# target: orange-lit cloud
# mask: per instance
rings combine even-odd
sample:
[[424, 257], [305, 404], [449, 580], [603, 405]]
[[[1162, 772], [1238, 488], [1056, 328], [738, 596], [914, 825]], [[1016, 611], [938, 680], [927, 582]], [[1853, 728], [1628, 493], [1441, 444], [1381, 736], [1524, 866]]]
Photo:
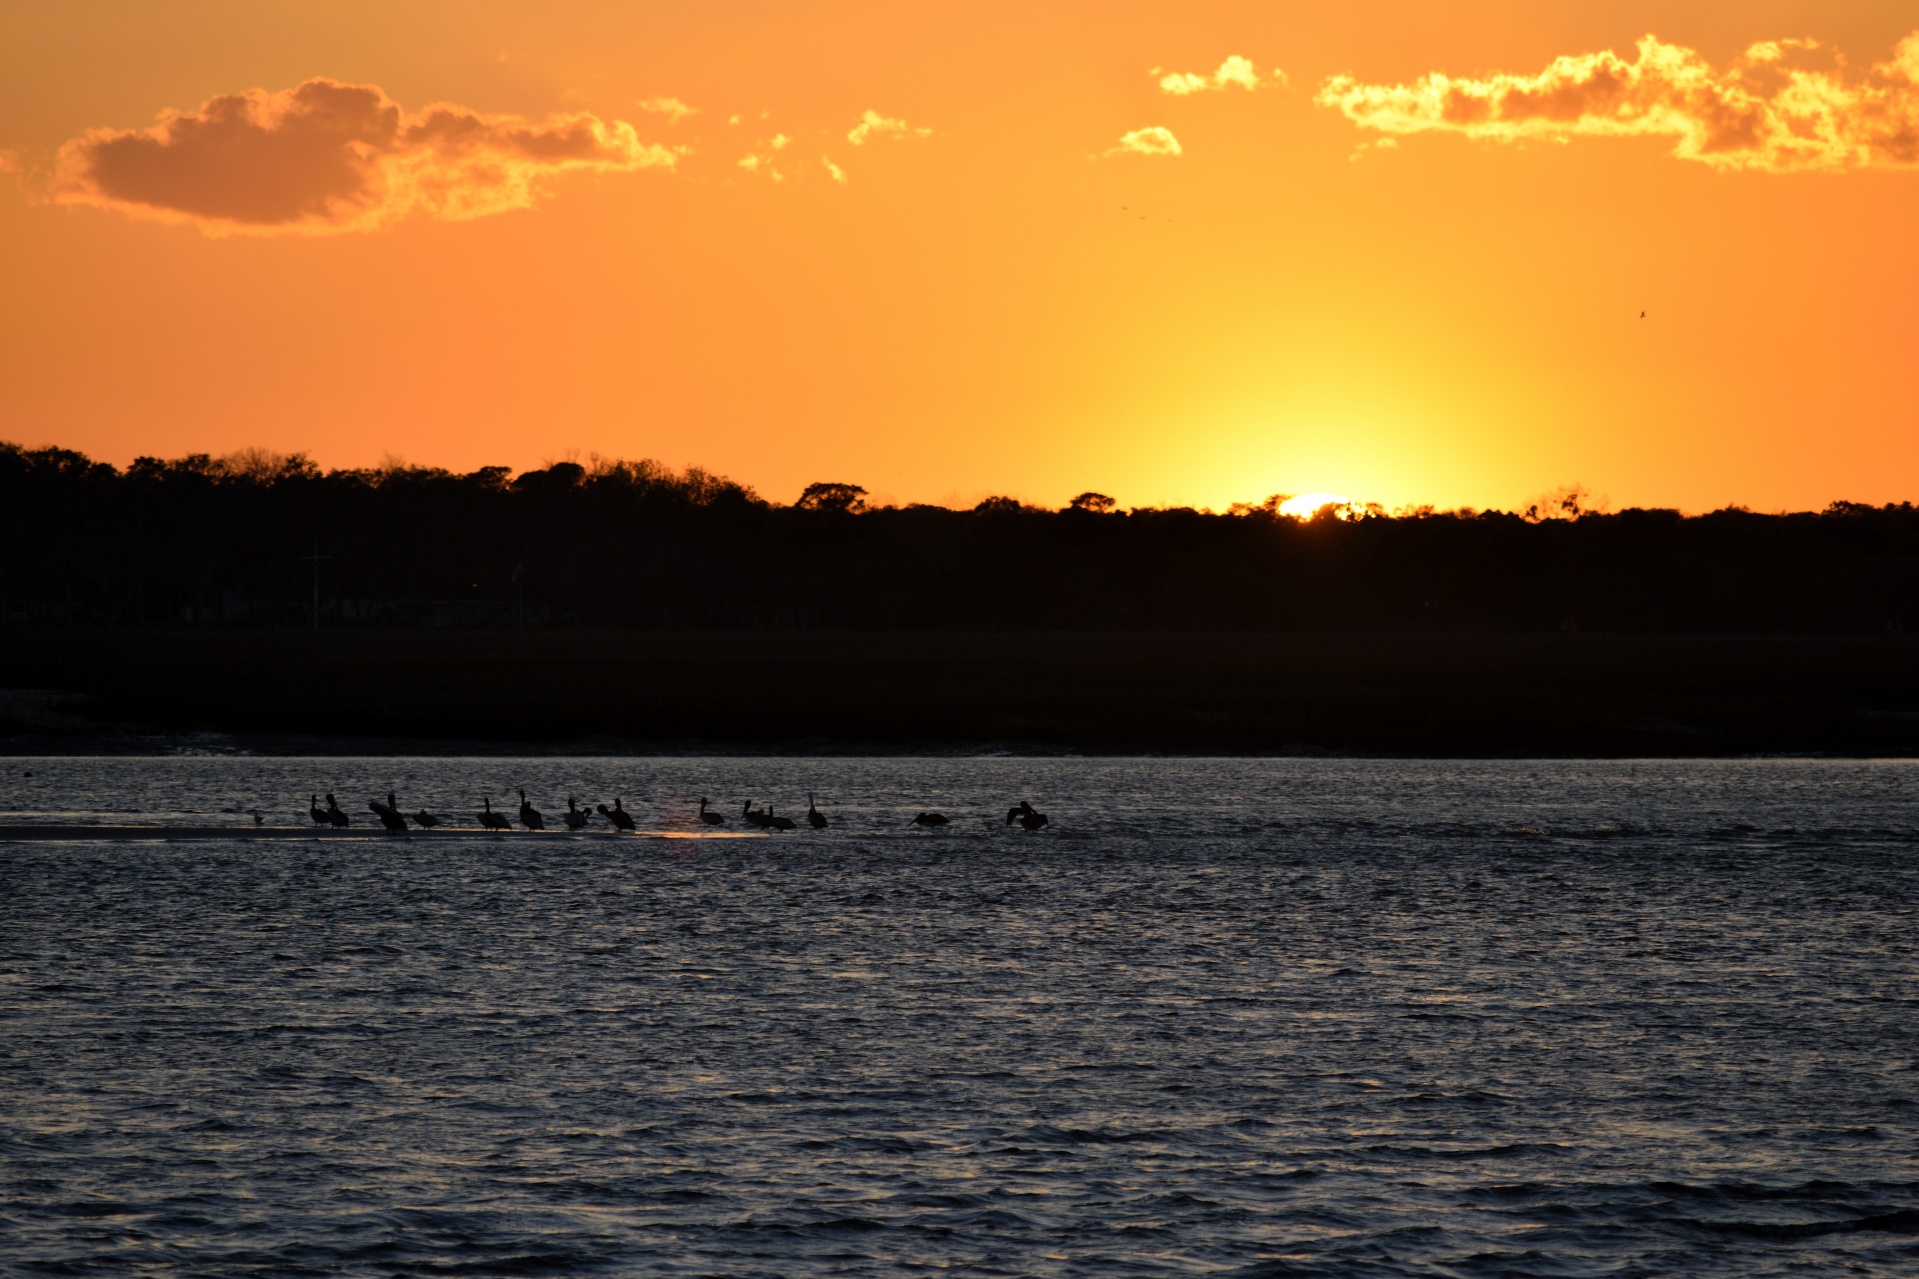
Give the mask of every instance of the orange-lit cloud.
[[650, 113], [664, 115], [668, 117], [670, 123], [676, 124], [688, 117], [698, 113], [698, 108], [692, 107], [675, 97], [669, 96], [656, 96], [637, 103], [641, 109]]
[[1105, 155], [1135, 154], [1146, 156], [1177, 156], [1183, 153], [1181, 145], [1169, 129], [1157, 125], [1131, 131], [1123, 135], [1118, 144], [1108, 150]]
[[775, 165], [778, 157], [775, 153], [782, 151], [792, 143], [793, 139], [784, 133], [775, 133], [772, 138], [757, 144], [767, 150], [752, 152], [737, 161], [737, 166], [751, 173], [762, 173], [775, 182], [783, 182], [787, 175]]
[[1344, 75], [1328, 79], [1315, 101], [1338, 109], [1359, 126], [1390, 134], [1448, 131], [1495, 140], [1645, 135], [1675, 138], [1674, 155], [1723, 169], [1777, 172], [1919, 166], [1919, 31], [1898, 43], [1893, 58], [1850, 83], [1837, 66], [1824, 70], [1795, 64], [1817, 43], [1795, 39], [1756, 44], [1724, 71], [1716, 70], [1693, 50], [1645, 36], [1631, 62], [1610, 51], [1558, 58], [1539, 75], [1496, 74], [1480, 78], [1455, 78], [1435, 72], [1406, 85], [1373, 85]]
[[282, 93], [257, 89], [213, 98], [193, 112], [166, 112], [150, 130], [93, 130], [61, 147], [52, 194], [61, 203], [109, 208], [134, 216], [195, 225], [209, 234], [327, 233], [376, 229], [412, 215], [460, 221], [532, 206], [551, 177], [568, 172], [614, 172], [675, 165], [676, 150], [641, 142], [631, 125], [584, 114], [553, 117], [537, 123], [438, 103], [410, 115], [376, 87], [315, 78]]
[[757, 153], [750, 153], [737, 161], [738, 167], [750, 173], [763, 173], [775, 182], [785, 181], [785, 175], [773, 166], [773, 156]]
[[[1158, 83], [1161, 91], [1178, 96], [1184, 96], [1207, 91], [1221, 91], [1235, 86], [1254, 91], [1263, 83], [1255, 65], [1244, 56], [1232, 55], [1226, 58], [1211, 76], [1188, 72], [1164, 72], [1162, 68], [1154, 68], [1149, 74], [1159, 77]], [[1283, 71], [1275, 67], [1272, 81], [1283, 87], [1289, 82]]]
[[885, 136], [897, 138], [931, 136], [931, 128], [911, 126], [906, 120], [885, 117], [869, 108], [846, 136], [849, 142], [856, 146], [863, 145], [869, 138]]

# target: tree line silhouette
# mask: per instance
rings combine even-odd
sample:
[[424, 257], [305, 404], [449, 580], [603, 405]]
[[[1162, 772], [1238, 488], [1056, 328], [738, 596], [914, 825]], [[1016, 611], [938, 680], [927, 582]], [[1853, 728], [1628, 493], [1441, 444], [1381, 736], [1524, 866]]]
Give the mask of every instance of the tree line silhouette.
[[789, 506], [696, 467], [679, 473], [654, 462], [563, 462], [519, 474], [494, 466], [463, 474], [423, 467], [323, 471], [306, 458], [253, 450], [227, 457], [142, 458], [123, 470], [67, 449], [0, 447], [0, 626], [292, 628], [313, 625], [316, 571], [321, 626], [708, 629], [1112, 630], [1881, 631], [1919, 626], [1919, 512], [1910, 503], [1875, 507], [1840, 502], [1821, 512], [1762, 514], [1734, 508], [1691, 517], [1665, 509], [1591, 513], [1572, 489], [1520, 513], [1338, 507], [1301, 520], [1280, 513], [1278, 496], [1215, 513], [1184, 508], [1119, 508], [1112, 497], [1089, 491], [1054, 511], [995, 496], [970, 509], [872, 506], [858, 484], [813, 483]]

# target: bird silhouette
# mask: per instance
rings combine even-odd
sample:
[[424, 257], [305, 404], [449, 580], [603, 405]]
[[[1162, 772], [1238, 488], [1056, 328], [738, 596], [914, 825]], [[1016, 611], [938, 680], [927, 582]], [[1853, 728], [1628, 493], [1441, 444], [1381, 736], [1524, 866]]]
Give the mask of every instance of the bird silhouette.
[[1010, 825], [1016, 822], [1029, 831], [1041, 829], [1050, 823], [1048, 817], [1034, 809], [1028, 801], [1022, 800], [1019, 804], [1008, 811], [1005, 824]]
[[348, 815], [338, 807], [337, 802], [333, 793], [327, 793], [325, 797], [327, 802], [326, 817], [331, 826], [337, 828], [347, 827], [349, 823]]
[[264, 814], [258, 808], [253, 808], [248, 810], [253, 817], [255, 826], [262, 826], [264, 823]]
[[423, 809], [412, 815], [411, 819], [420, 827], [424, 829], [431, 829], [441, 824], [441, 819], [427, 810]]
[[749, 798], [743, 806], [743, 817], [747, 824], [764, 828], [770, 824], [770, 818], [768, 812], [753, 810], [752, 802]]
[[407, 829], [405, 818], [397, 809], [395, 795], [390, 791], [385, 804], [377, 800], [370, 801], [368, 806], [379, 818], [385, 830], [403, 832]]
[[782, 830], [791, 830], [796, 829], [796, 823], [790, 818], [775, 815], [769, 805], [765, 812], [765, 825], [773, 829]]
[[579, 830], [585, 827], [590, 817], [590, 812], [576, 808], [574, 796], [567, 796], [567, 810], [561, 817], [569, 830]]
[[630, 816], [623, 808], [621, 799], [616, 797], [614, 805], [610, 808], [603, 804], [597, 805], [598, 811], [608, 819], [615, 829], [630, 831], [634, 829], [634, 822]]
[[483, 796], [483, 810], [478, 816], [479, 822], [483, 828], [491, 830], [511, 830], [511, 823], [505, 814], [491, 809], [490, 804], [490, 797]]
[[519, 792], [521, 799], [519, 814], [519, 820], [528, 830], [545, 830], [542, 814], [527, 800], [525, 791], [521, 788]]
[[939, 812], [921, 812], [912, 820], [913, 824], [919, 825], [923, 827], [942, 827], [949, 824], [949, 819]]
[[1643, 319], [1646, 318], [1647, 314], [1643, 309], [1639, 318]]
[[709, 811], [707, 806], [709, 801], [705, 797], [701, 797], [699, 803], [698, 820], [707, 825], [719, 825], [724, 823], [724, 816], [720, 813]]
[[317, 795], [310, 795], [310, 806], [309, 811], [311, 818], [316, 824], [325, 825], [329, 820], [325, 809], [319, 806]]
[[809, 806], [807, 814], [808, 825], [817, 830], [825, 829], [829, 823], [825, 815], [819, 812], [816, 807], [813, 793], [809, 792]]

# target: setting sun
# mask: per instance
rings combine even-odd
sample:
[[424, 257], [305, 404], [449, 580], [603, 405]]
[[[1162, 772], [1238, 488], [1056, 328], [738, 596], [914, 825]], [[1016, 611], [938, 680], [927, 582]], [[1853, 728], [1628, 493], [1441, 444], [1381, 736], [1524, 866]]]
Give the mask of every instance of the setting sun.
[[1276, 508], [1279, 514], [1296, 518], [1307, 519], [1311, 518], [1327, 505], [1344, 506], [1350, 499], [1344, 496], [1328, 493], [1308, 493], [1293, 496], [1282, 502]]

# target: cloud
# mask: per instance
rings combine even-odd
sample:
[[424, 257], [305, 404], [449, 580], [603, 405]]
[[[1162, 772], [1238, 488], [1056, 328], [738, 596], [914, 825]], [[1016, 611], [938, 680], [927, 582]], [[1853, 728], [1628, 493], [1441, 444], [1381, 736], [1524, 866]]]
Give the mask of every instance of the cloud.
[[1837, 58], [1826, 69], [1803, 65], [1817, 44], [1806, 39], [1755, 43], [1725, 71], [1716, 70], [1693, 50], [1645, 36], [1631, 62], [1610, 51], [1558, 58], [1539, 75], [1495, 74], [1479, 78], [1454, 78], [1435, 71], [1407, 85], [1373, 85], [1345, 75], [1328, 79], [1315, 102], [1338, 109], [1357, 125], [1394, 136], [1441, 130], [1494, 140], [1542, 139], [1563, 141], [1576, 136], [1661, 136], [1675, 139], [1673, 155], [1724, 170], [1791, 171], [1919, 167], [1919, 31], [1899, 42], [1891, 59], [1849, 83]]
[[1348, 158], [1352, 162], [1357, 162], [1370, 150], [1387, 150], [1399, 148], [1400, 144], [1394, 137], [1386, 136], [1371, 141], [1361, 143]]
[[[1153, 68], [1149, 74], [1159, 77], [1158, 84], [1163, 92], [1180, 96], [1209, 91], [1222, 91], [1236, 85], [1250, 91], [1258, 88], [1262, 83], [1258, 70], [1250, 60], [1237, 54], [1227, 57], [1211, 76], [1188, 72], [1165, 73], [1162, 68]], [[1281, 69], [1273, 68], [1272, 81], [1284, 88], [1289, 80]]]
[[1117, 145], [1109, 149], [1105, 154], [1109, 156], [1120, 154], [1135, 154], [1147, 156], [1179, 156], [1183, 150], [1171, 131], [1163, 127], [1153, 126], [1132, 131], [1124, 134]]
[[0, 150], [0, 174], [12, 173], [18, 171], [19, 163], [17, 157], [12, 151]]
[[848, 141], [855, 146], [863, 145], [869, 137], [881, 136], [900, 137], [925, 137], [932, 133], [931, 128], [910, 126], [904, 119], [895, 119], [882, 116], [874, 110], [868, 109], [847, 136]]
[[782, 133], [775, 133], [772, 138], [755, 143], [756, 148], [766, 148], [751, 153], [737, 161], [739, 167], [751, 173], [763, 174], [776, 182], [783, 182], [788, 175], [777, 167], [779, 157], [776, 153], [782, 151], [792, 143], [793, 139]]
[[538, 123], [511, 116], [485, 115], [444, 102], [409, 114], [376, 87], [315, 78], [282, 93], [259, 90], [214, 97], [193, 112], [164, 112], [156, 126], [145, 130], [96, 129], [61, 146], [51, 196], [59, 203], [110, 208], [132, 216], [195, 225], [208, 234], [334, 233], [377, 229], [411, 216], [460, 221], [533, 206], [553, 176], [571, 172], [606, 173], [675, 166], [679, 151], [640, 141], [631, 125], [586, 114], [552, 116]]
[[785, 181], [784, 175], [772, 166], [772, 157], [759, 154], [748, 154], [737, 162], [738, 167], [752, 173], [764, 173], [775, 182]]
[[830, 157], [822, 156], [821, 162], [833, 181], [840, 184], [845, 184], [848, 180], [843, 170], [832, 161]]
[[698, 108], [692, 107], [675, 97], [669, 96], [659, 96], [638, 102], [641, 109], [650, 113], [668, 116], [670, 123], [676, 124], [688, 117], [698, 113]]

